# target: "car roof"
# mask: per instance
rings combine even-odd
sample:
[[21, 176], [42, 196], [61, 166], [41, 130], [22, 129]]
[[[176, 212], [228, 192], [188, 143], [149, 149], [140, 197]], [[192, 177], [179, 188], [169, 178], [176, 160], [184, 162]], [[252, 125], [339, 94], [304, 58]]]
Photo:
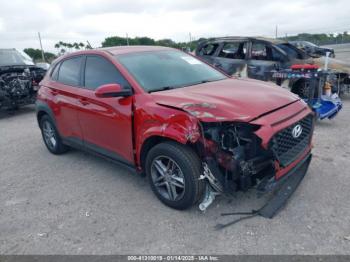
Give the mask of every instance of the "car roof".
[[273, 43], [274, 44], [281, 44], [286, 43], [289, 41], [278, 39], [276, 39], [264, 37], [254, 37], [246, 36], [248, 37], [242, 36], [226, 36], [228, 37], [223, 37], [213, 38], [203, 41], [206, 42], [215, 42], [234, 41], [242, 41], [255, 40]]
[[54, 60], [53, 63], [58, 63], [58, 62], [71, 57], [79, 55], [97, 54], [102, 52], [107, 53], [111, 55], [118, 55], [131, 53], [135, 53], [152, 51], [173, 50], [178, 50], [176, 49], [167, 47], [157, 46], [115, 46], [113, 47], [98, 48], [92, 49], [82, 50], [69, 53], [63, 55]]
[[175, 50], [172, 48], [160, 46], [115, 46], [113, 47], [99, 48], [94, 50], [99, 50], [107, 52], [113, 55], [117, 55], [130, 53], [134, 53], [152, 51], [158, 51], [171, 50]]
[[117, 46], [101, 48], [97, 48], [84, 50], [77, 51], [65, 54], [59, 57], [52, 62], [52, 64], [55, 64], [65, 59], [81, 55], [90, 55], [102, 53], [107, 53], [111, 55], [119, 55], [131, 53], [147, 52], [152, 51], [174, 50], [178, 50], [176, 49], [167, 47], [157, 46], [138, 46], [134, 45], [136, 46]]

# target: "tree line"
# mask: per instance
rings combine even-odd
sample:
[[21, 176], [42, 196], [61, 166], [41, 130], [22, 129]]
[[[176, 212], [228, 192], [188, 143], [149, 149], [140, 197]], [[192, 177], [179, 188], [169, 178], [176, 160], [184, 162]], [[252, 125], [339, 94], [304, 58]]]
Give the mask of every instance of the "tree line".
[[[40, 49], [28, 48], [27, 48], [23, 50], [26, 54], [32, 58], [34, 62], [43, 62], [42, 59], [42, 54]], [[54, 54], [50, 52], [44, 52], [44, 57], [46, 62], [50, 62], [54, 60], [57, 56]]]
[[293, 36], [284, 37], [283, 39], [290, 41], [295, 41], [299, 40], [308, 41], [313, 43], [317, 45], [342, 44], [340, 43], [350, 43], [350, 36], [346, 30], [345, 32], [338, 34], [313, 34], [303, 33]]
[[187, 49], [194, 50], [197, 44], [198, 40], [193, 41], [189, 42], [176, 42], [171, 39], [167, 39], [155, 40], [151, 38], [147, 37], [139, 37], [129, 38], [117, 36], [106, 37], [105, 39], [102, 43], [102, 47], [120, 46], [127, 45], [155, 45], [162, 46], [171, 47], [179, 49]]
[[[129, 45], [154, 45], [170, 47], [185, 50], [189, 50], [193, 51], [196, 47], [199, 41], [205, 40], [205, 38], [201, 38], [197, 40], [186, 42], [176, 42], [171, 39], [166, 39], [156, 40], [152, 38], [148, 37], [137, 37], [131, 38], [116, 36], [112, 36], [104, 39], [100, 46], [105, 47]], [[303, 33], [293, 36], [289, 36], [282, 38], [289, 41], [301, 40], [308, 41], [314, 43], [318, 45], [322, 45], [346, 43], [350, 43], [350, 36], [347, 31], [339, 34], [313, 34]], [[54, 46], [57, 51], [57, 55], [49, 52], [44, 52], [45, 60], [48, 62], [50, 62], [58, 56], [62, 55], [68, 52], [85, 49], [90, 49], [92, 48], [89, 43], [85, 44], [81, 42], [76, 42], [70, 43], [59, 41]], [[33, 60], [37, 62], [42, 60], [41, 49], [27, 48], [23, 51], [28, 54]]]

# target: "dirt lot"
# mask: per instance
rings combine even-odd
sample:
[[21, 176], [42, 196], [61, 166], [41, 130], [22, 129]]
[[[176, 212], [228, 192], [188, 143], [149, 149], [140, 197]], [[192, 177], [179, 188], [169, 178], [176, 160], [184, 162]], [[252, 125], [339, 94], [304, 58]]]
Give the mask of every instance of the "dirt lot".
[[49, 154], [42, 142], [35, 118], [34, 107], [23, 108], [15, 115], [9, 116], [3, 113], [0, 118], [0, 253], [13, 254], [159, 254], [167, 253], [176, 254], [190, 253], [233, 254], [350, 254], [350, 200], [350, 97], [344, 99], [344, 109], [336, 119], [317, 123], [314, 141], [315, 142], [314, 157], [307, 175], [303, 182], [284, 209], [272, 220], [257, 217], [217, 232], [213, 227], [219, 222], [224, 222], [233, 219], [219, 217], [220, 212], [247, 210], [258, 207], [263, 200], [257, 200], [253, 191], [243, 194], [238, 194], [231, 202], [226, 199], [219, 199], [203, 214], [196, 208], [182, 212], [172, 210], [161, 204], [152, 193], [146, 180], [119, 166], [93, 156], [75, 150], [59, 157]]

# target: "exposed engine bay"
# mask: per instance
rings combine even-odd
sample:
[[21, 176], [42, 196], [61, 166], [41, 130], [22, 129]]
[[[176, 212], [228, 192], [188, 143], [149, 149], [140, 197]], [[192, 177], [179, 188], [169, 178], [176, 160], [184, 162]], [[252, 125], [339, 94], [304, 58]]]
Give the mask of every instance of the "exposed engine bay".
[[204, 155], [205, 165], [207, 165], [208, 176], [212, 175], [212, 178], [208, 178], [211, 184], [216, 191], [231, 194], [236, 191], [245, 191], [258, 183], [264, 178], [273, 176], [273, 154], [271, 150], [265, 150], [260, 146], [261, 140], [253, 133], [260, 127], [242, 123], [227, 123], [203, 123], [204, 145], [205, 150]]
[[[262, 141], [255, 133], [260, 127], [256, 125], [244, 123], [231, 123], [227, 122], [217, 123], [202, 123], [201, 127], [202, 139], [201, 147], [202, 145], [203, 174], [200, 178], [208, 180], [205, 196], [198, 208], [203, 211], [214, 201], [216, 195], [232, 195], [237, 191], [245, 191], [254, 187], [259, 195], [272, 192], [281, 181], [275, 179], [276, 172], [276, 168], [286, 167], [302, 155], [310, 144], [313, 131], [314, 121], [314, 116], [310, 114], [297, 122], [283, 129], [275, 134], [271, 139], [267, 149], [262, 147]], [[273, 208], [269, 207], [269, 216], [275, 212]], [[300, 178], [306, 174], [295, 171], [300, 173]], [[299, 132], [296, 137], [297, 130]]]
[[20, 106], [31, 104], [35, 102], [36, 93], [38, 84], [42, 79], [46, 72], [44, 69], [34, 66], [2, 66], [0, 69], [0, 109], [7, 109], [11, 110], [16, 109]]

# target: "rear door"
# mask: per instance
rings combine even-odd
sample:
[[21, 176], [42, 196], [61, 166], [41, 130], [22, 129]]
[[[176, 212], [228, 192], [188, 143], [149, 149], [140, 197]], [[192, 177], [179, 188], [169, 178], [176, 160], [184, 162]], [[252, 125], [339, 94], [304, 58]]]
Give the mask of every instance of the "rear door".
[[270, 44], [266, 42], [260, 41], [252, 41], [250, 51], [248, 62], [248, 77], [260, 80], [267, 81], [271, 78], [272, 73], [271, 72], [272, 70], [280, 68], [281, 64], [281, 60], [283, 60], [282, 54]]
[[120, 84], [124, 89], [131, 89], [130, 85], [115, 66], [112, 61], [107, 58], [100, 55], [89, 55], [85, 57], [83, 77], [83, 87], [80, 92], [80, 109], [78, 115], [79, 121], [82, 127], [84, 142], [85, 146], [97, 152], [105, 155], [111, 158], [132, 164], [134, 163], [132, 136], [132, 96], [126, 97], [99, 98], [95, 96], [95, 90], [100, 86], [105, 84], [116, 83]]
[[80, 143], [82, 135], [80, 125], [79, 125], [77, 112], [80, 106], [79, 98], [78, 94], [81, 86], [81, 76], [83, 57], [81, 56], [76, 56], [64, 60], [55, 67], [49, 83], [48, 83], [52, 97], [50, 100], [51, 105], [50, 106], [54, 112], [56, 120], [56, 124], [60, 133], [64, 138], [73, 140], [76, 142]]
[[225, 42], [221, 44], [218, 51], [214, 57], [212, 64], [216, 67], [222, 70], [228, 74], [236, 76], [245, 77], [247, 76], [246, 64], [247, 46], [247, 41], [231, 41], [229, 42]]

